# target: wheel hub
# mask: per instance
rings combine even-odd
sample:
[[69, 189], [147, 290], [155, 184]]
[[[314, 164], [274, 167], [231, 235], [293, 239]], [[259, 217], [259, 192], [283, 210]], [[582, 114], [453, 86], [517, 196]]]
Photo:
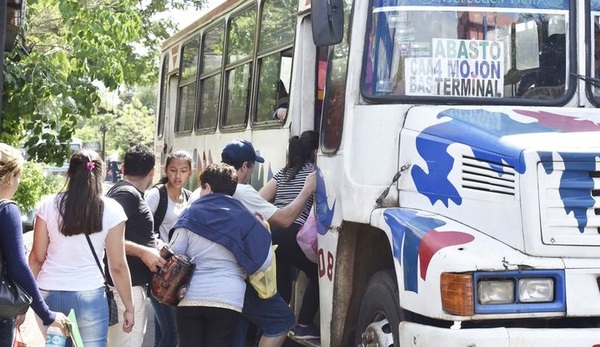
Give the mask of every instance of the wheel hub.
[[358, 347], [394, 347], [394, 341], [391, 327], [389, 323], [387, 318], [382, 318], [381, 320], [373, 322], [369, 324], [361, 336], [361, 344], [358, 345]]

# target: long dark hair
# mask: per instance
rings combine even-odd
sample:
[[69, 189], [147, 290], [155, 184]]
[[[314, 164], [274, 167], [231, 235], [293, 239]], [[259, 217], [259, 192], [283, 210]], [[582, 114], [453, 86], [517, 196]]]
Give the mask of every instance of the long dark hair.
[[83, 234], [91, 234], [102, 230], [102, 218], [104, 210], [104, 203], [102, 199], [102, 175], [103, 163], [98, 153], [93, 151], [84, 149], [76, 152], [71, 156], [67, 173], [67, 179], [66, 190], [63, 194], [59, 195], [58, 207], [62, 222], [60, 226], [60, 231], [63, 235], [68, 236]]
[[[167, 155], [165, 165], [165, 171], [166, 171], [170, 163], [173, 159], [179, 159], [187, 161], [190, 168], [191, 170], [192, 164], [192, 158], [190, 154], [186, 151], [182, 150], [176, 150], [178, 151], [171, 152]], [[165, 175], [161, 177], [158, 183], [159, 184], [164, 184], [168, 183], [168, 175], [165, 174]]]
[[289, 141], [287, 162], [283, 170], [287, 176], [287, 181], [294, 179], [297, 173], [303, 168], [306, 163], [314, 163], [315, 160], [314, 155], [314, 151], [318, 148], [319, 140], [319, 135], [317, 131], [309, 130], [304, 132], [299, 136], [293, 136]]

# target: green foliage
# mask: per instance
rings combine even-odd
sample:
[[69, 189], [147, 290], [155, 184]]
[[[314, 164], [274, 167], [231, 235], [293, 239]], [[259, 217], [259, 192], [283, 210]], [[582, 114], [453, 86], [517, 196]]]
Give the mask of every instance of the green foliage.
[[[84, 126], [76, 130], [75, 136], [85, 141], [97, 141], [102, 143], [102, 137], [101, 126], [104, 125], [106, 130], [105, 137], [105, 159], [115, 152], [124, 153], [131, 145], [138, 144], [143, 144], [151, 148], [153, 147], [155, 124], [154, 126], [155, 116], [154, 111], [156, 100], [151, 101], [147, 99], [146, 90], [137, 92], [129, 91], [127, 97], [129, 101], [112, 109], [107, 106], [106, 112], [102, 114], [94, 115], [88, 120]], [[140, 99], [142, 99], [149, 104], [145, 106]]]
[[65, 143], [72, 138], [76, 130], [96, 114], [100, 101], [98, 84], [114, 91], [121, 86], [154, 85], [157, 75], [157, 56], [160, 43], [174, 31], [175, 25], [171, 20], [156, 16], [172, 9], [201, 8], [207, 0], [151, 0], [142, 2], [134, 0], [28, 0], [27, 5], [27, 14], [25, 31], [27, 40], [5, 56], [2, 108], [3, 113], [0, 141], [8, 143], [20, 143], [24, 139], [29, 156], [43, 162], [61, 164], [69, 154], [69, 148]]
[[43, 165], [29, 161], [24, 163], [19, 186], [13, 198], [23, 213], [25, 213], [33, 209], [43, 196], [55, 193], [61, 190], [65, 181], [63, 176], [57, 175], [45, 175], [43, 169]]

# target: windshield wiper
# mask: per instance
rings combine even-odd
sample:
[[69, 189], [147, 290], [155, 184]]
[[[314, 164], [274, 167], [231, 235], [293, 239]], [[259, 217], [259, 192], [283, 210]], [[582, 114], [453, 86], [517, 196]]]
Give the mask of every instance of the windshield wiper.
[[571, 73], [571, 74], [579, 79], [584, 81], [589, 84], [590, 84], [594, 87], [600, 88], [600, 78], [589, 77], [575, 73]]

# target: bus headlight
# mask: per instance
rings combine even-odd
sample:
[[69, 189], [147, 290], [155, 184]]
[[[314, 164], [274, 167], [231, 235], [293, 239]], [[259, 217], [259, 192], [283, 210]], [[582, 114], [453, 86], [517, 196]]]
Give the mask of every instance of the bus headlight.
[[514, 290], [515, 286], [513, 280], [503, 280], [499, 279], [497, 280], [483, 280], [478, 282], [478, 297], [479, 303], [483, 305], [505, 304], [514, 303]]
[[533, 270], [528, 269], [524, 270], [492, 271], [478, 271], [473, 273], [475, 314], [519, 314], [548, 312], [561, 313], [566, 311], [566, 287], [564, 270], [556, 269], [547, 269]]
[[549, 278], [522, 278], [519, 281], [518, 289], [519, 287], [519, 294], [518, 292], [520, 302], [552, 302], [554, 299], [554, 283], [553, 279]]

